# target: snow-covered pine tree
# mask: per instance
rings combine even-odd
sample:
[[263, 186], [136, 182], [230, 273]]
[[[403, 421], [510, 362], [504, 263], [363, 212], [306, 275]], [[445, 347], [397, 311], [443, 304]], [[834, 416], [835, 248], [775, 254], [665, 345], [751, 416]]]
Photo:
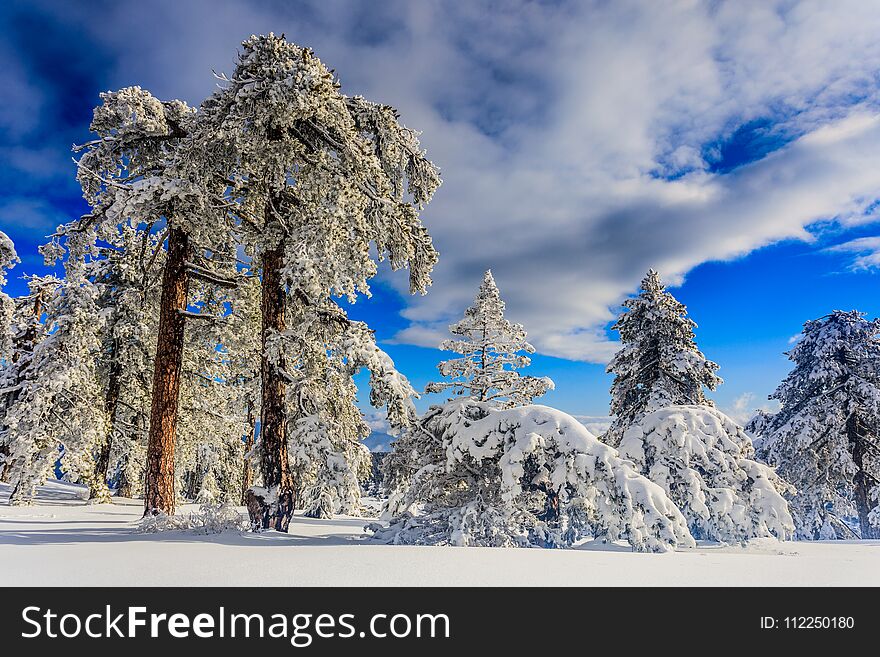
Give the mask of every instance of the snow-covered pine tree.
[[23, 384], [33, 356], [34, 348], [46, 335], [46, 325], [42, 319], [48, 300], [60, 282], [53, 276], [27, 276], [29, 293], [15, 299], [10, 328], [10, 353], [4, 362], [0, 377], [0, 454], [0, 480], [8, 481], [12, 464], [10, 454], [15, 436], [10, 432], [5, 418], [10, 409], [16, 402], [23, 389]]
[[618, 449], [620, 456], [632, 462], [641, 474], [661, 486], [686, 517], [691, 535], [696, 539], [726, 542], [739, 542], [754, 538], [773, 536], [784, 540], [794, 533], [793, 521], [783, 494], [794, 490], [767, 465], [755, 461], [752, 443], [741, 427], [724, 414], [712, 407], [674, 405], [648, 413], [627, 428]]
[[225, 204], [220, 200], [228, 182], [215, 177], [207, 159], [194, 156], [190, 135], [196, 120], [195, 112], [181, 101], [161, 101], [139, 87], [101, 94], [102, 104], [96, 108], [90, 128], [98, 137], [76, 149], [82, 152], [76, 172], [92, 212], [59, 228], [58, 237], [65, 239], [73, 254], [114, 233], [120, 224], [143, 225], [160, 230], [163, 241], [167, 240], [167, 254], [162, 272], [159, 321], [154, 362], [145, 483], [145, 514], [174, 511], [175, 493], [174, 456], [189, 278], [212, 275], [193, 262], [196, 256], [226, 242], [233, 227]]
[[795, 367], [769, 398], [780, 401], [781, 410], [750, 427], [760, 432], [759, 456], [778, 468], [778, 472], [795, 486], [798, 492], [790, 499], [799, 539], [846, 539], [856, 535], [849, 525], [858, 526], [862, 538], [880, 537], [880, 531], [871, 521], [871, 511], [877, 508], [880, 476], [880, 335], [880, 320], [867, 320], [862, 312], [854, 311], [833, 311], [829, 316], [805, 322], [802, 337], [787, 354]]
[[526, 333], [522, 325], [513, 323], [504, 317], [505, 306], [490, 269], [485, 274], [473, 305], [466, 310], [463, 319], [448, 328], [457, 339], [444, 341], [440, 346], [441, 350], [459, 353], [462, 357], [441, 362], [438, 366], [441, 375], [452, 380], [427, 384], [426, 392], [435, 393], [450, 389], [457, 395], [466, 395], [475, 401], [488, 402], [499, 408], [511, 408], [528, 404], [554, 387], [552, 380], [547, 377], [524, 376], [515, 370], [528, 366], [531, 361], [528, 355], [534, 353], [534, 347], [526, 341]]
[[82, 262], [68, 260], [65, 278], [58, 282], [47, 299], [45, 310], [47, 315], [45, 335], [35, 346], [20, 374], [15, 398], [4, 416], [6, 440], [10, 446], [10, 463], [9, 476], [13, 489], [10, 500], [11, 504], [27, 504], [31, 501], [36, 486], [52, 476], [55, 463], [60, 458], [61, 470], [71, 479], [82, 481], [99, 490], [98, 499], [105, 502], [108, 497], [107, 487], [94, 481], [94, 463], [97, 452], [108, 431], [103, 395], [96, 372], [100, 345], [99, 333], [102, 320], [97, 311], [95, 287], [84, 275]]
[[621, 347], [607, 367], [607, 372], [616, 375], [611, 390], [611, 412], [615, 420], [602, 439], [614, 446], [618, 445], [627, 427], [644, 415], [669, 405], [714, 405], [706, 398], [703, 387], [713, 390], [723, 381], [716, 374], [717, 364], [705, 358], [695, 344], [693, 330], [697, 325], [686, 315], [686, 307], [667, 292], [657, 272], [651, 269], [642, 281], [639, 296], [623, 302], [627, 312], [622, 313], [613, 327], [620, 333]]
[[401, 544], [566, 547], [585, 537], [627, 541], [638, 551], [662, 551], [694, 544], [683, 515], [659, 486], [640, 475], [614, 449], [596, 439], [584, 426], [563, 412], [545, 406], [529, 405], [505, 410], [467, 398], [435, 406], [396, 444], [392, 456], [408, 460], [410, 478], [388, 526], [370, 525], [379, 541]]
[[246, 491], [255, 483], [255, 470], [251, 453], [255, 443], [257, 419], [260, 411], [260, 355], [261, 351], [260, 328], [261, 324], [260, 307], [260, 280], [248, 266], [241, 270], [239, 285], [230, 292], [230, 307], [224, 337], [224, 345], [230, 364], [231, 384], [235, 407], [244, 414], [244, 454], [241, 464], [240, 488], [241, 492], [240, 503], [245, 504]]
[[[262, 285], [261, 416], [258, 450], [263, 487], [248, 499], [253, 524], [286, 531], [292, 514], [296, 487], [291, 475], [288, 448], [288, 425], [312, 415], [308, 410], [287, 411], [299, 402], [287, 389], [297, 390], [302, 382], [320, 379], [325, 367], [312, 371], [314, 360], [303, 356], [317, 335], [312, 322], [348, 327], [359, 334], [331, 298], [342, 295], [354, 300], [359, 293], [369, 293], [368, 281], [378, 269], [370, 253], [373, 244], [380, 259], [389, 258], [392, 269], [409, 266], [411, 292], [424, 292], [437, 255], [419, 218], [419, 209], [429, 201], [440, 181], [437, 171], [420, 149], [416, 133], [400, 125], [395, 109], [339, 93], [340, 84], [312, 52], [271, 34], [245, 40], [233, 74], [222, 88], [203, 104], [199, 135], [201, 159], [218, 171], [218, 177], [234, 182], [228, 194], [239, 220], [244, 242], [260, 268]], [[348, 396], [344, 390], [324, 394]]]

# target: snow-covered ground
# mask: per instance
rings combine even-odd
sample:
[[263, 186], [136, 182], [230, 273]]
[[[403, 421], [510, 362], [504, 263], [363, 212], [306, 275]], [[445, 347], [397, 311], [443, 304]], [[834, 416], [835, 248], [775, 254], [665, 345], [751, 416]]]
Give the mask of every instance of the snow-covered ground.
[[87, 505], [81, 500], [82, 488], [53, 481], [40, 489], [38, 504], [27, 507], [7, 507], [8, 487], [0, 484], [0, 586], [27, 585], [447, 585], [783, 585], [811, 586], [840, 585], [880, 586], [880, 541], [848, 542], [779, 542], [763, 539], [742, 547], [702, 546], [669, 554], [632, 553], [625, 545], [588, 544], [568, 550], [388, 546], [369, 543], [363, 536], [363, 518], [343, 518], [325, 521], [297, 517], [288, 535], [229, 532], [207, 536], [181, 532], [142, 534], [135, 529], [143, 508], [140, 500], [116, 499], [113, 504]]

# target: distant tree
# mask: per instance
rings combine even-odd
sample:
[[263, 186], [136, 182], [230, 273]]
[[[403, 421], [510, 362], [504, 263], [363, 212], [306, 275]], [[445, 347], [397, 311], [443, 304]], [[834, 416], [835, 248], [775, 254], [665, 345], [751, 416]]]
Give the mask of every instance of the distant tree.
[[[159, 283], [165, 255], [162, 240], [154, 232], [122, 223], [115, 232], [105, 234], [104, 244], [97, 252], [97, 257], [87, 263], [86, 274], [98, 291], [96, 305], [104, 320], [100, 337], [102, 345], [98, 365], [98, 376], [105, 395], [105, 406], [109, 424], [108, 434], [100, 446], [95, 464], [95, 482], [104, 483], [111, 479], [115, 481], [120, 495], [131, 496], [134, 491], [140, 492], [143, 478], [158, 316]], [[92, 489], [91, 496], [97, 495], [99, 489]]]
[[620, 332], [621, 347], [607, 367], [607, 371], [615, 375], [611, 390], [611, 413], [614, 417], [613, 423], [602, 439], [614, 446], [618, 445], [627, 427], [643, 415], [671, 405], [714, 405], [705, 395], [703, 387], [713, 390], [723, 381], [715, 373], [719, 366], [705, 357], [696, 346], [694, 332], [696, 325], [687, 315], [686, 308], [665, 289], [657, 272], [651, 269], [642, 281], [639, 296], [623, 302], [627, 312], [622, 313], [612, 328]]
[[450, 332], [459, 338], [444, 341], [439, 349], [460, 353], [462, 357], [441, 362], [438, 366], [440, 374], [452, 380], [428, 384], [426, 391], [434, 393], [450, 389], [457, 395], [466, 395], [475, 401], [488, 402], [499, 408], [511, 408], [528, 404], [554, 387], [552, 380], [546, 377], [523, 376], [515, 370], [529, 365], [531, 361], [528, 355], [536, 351], [526, 340], [526, 333], [522, 325], [510, 322], [504, 316], [505, 305], [491, 272], [487, 270], [473, 305], [466, 310], [463, 319], [449, 327]]
[[[247, 498], [253, 524], [286, 532], [292, 513], [297, 488], [290, 469], [290, 425], [327, 425], [320, 409], [355, 403], [348, 387], [317, 389], [342, 380], [326, 377], [335, 368], [326, 360], [388, 367], [391, 360], [370, 358], [378, 348], [358, 323], [351, 323], [332, 297], [345, 296], [352, 300], [369, 290], [368, 281], [377, 271], [370, 253], [373, 244], [379, 259], [389, 258], [392, 268], [409, 267], [411, 291], [425, 292], [437, 255], [419, 218], [419, 209], [429, 201], [440, 180], [436, 169], [421, 152], [416, 133], [401, 125], [393, 108], [342, 94], [332, 73], [310, 51], [271, 34], [245, 40], [232, 77], [202, 106], [198, 145], [199, 159], [232, 184], [226, 193], [245, 245], [261, 273], [262, 292], [261, 399], [260, 437], [254, 451], [259, 459], [263, 485]], [[390, 405], [389, 414], [404, 422], [409, 420], [408, 400], [388, 395], [411, 394], [409, 386], [393, 384], [372, 397], [374, 402]], [[380, 383], [403, 379], [391, 371], [372, 372]], [[356, 426], [339, 435], [356, 435]], [[333, 417], [355, 418], [354, 412]]]
[[178, 494], [185, 499], [208, 503], [224, 502], [237, 504], [241, 497], [241, 466], [244, 454], [245, 408], [241, 403], [236, 384], [235, 364], [230, 357], [227, 343], [230, 339], [231, 317], [231, 296], [224, 289], [203, 281], [194, 281], [191, 292], [190, 305], [201, 318], [188, 327], [185, 343], [175, 470]]
[[260, 410], [260, 377], [261, 329], [260, 279], [247, 267], [243, 270], [240, 284], [231, 294], [230, 307], [224, 338], [224, 345], [230, 362], [231, 384], [236, 408], [244, 414], [244, 452], [240, 467], [240, 504], [246, 504], [246, 492], [255, 484], [255, 470], [251, 452], [255, 445], [257, 420]]
[[781, 410], [752, 424], [750, 429], [760, 432], [759, 456], [778, 468], [778, 472], [796, 487], [797, 492], [791, 499], [798, 535], [802, 539], [841, 539], [854, 537], [851, 525], [858, 526], [862, 538], [880, 538], [880, 528], [871, 520], [877, 513], [880, 473], [880, 335], [880, 320], [866, 320], [863, 313], [836, 311], [825, 317], [805, 323], [802, 337], [787, 355], [795, 367], [769, 398], [780, 401]]

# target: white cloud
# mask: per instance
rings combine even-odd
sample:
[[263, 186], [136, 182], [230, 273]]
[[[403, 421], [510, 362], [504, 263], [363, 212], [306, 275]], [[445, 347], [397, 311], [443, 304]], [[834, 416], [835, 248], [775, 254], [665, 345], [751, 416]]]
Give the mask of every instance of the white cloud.
[[746, 424], [759, 410], [772, 413], [778, 411], [779, 407], [778, 401], [774, 400], [770, 400], [760, 404], [755, 403], [756, 395], [752, 392], [745, 392], [734, 399], [732, 406], [720, 409], [735, 421], [741, 425]]
[[837, 245], [828, 249], [828, 251], [855, 254], [849, 267], [854, 270], [870, 270], [880, 268], [880, 237], [862, 237]]
[[[848, 226], [864, 220], [862, 211], [880, 192], [880, 109], [876, 71], [880, 69], [880, 13], [871, 2], [723, 2], [423, 3], [393, 2], [365, 5], [338, 1], [259, 5], [233, 1], [168, 2], [110, 7], [99, 25], [86, 10], [68, 9], [71, 21], [117, 56], [113, 80], [120, 85], [139, 83], [163, 97], [179, 96], [195, 103], [212, 89], [211, 69], [228, 70], [237, 43], [251, 32], [274, 31], [311, 46], [339, 74], [344, 90], [396, 105], [409, 125], [423, 131], [423, 143], [443, 171], [444, 184], [423, 216], [442, 256], [429, 295], [408, 299], [403, 315], [412, 322], [395, 340], [431, 347], [470, 302], [486, 268], [492, 267], [513, 320], [523, 322], [539, 352], [604, 363], [616, 348], [603, 331], [615, 307], [653, 266], [674, 284], [701, 262], [734, 258], [782, 238], [811, 239], [805, 227], [818, 220], [835, 218]], [[712, 172], [712, 159], [739, 126], [764, 119], [766, 138], [791, 140], [787, 147], [729, 173]], [[407, 277], [395, 274], [385, 278], [403, 292]]]

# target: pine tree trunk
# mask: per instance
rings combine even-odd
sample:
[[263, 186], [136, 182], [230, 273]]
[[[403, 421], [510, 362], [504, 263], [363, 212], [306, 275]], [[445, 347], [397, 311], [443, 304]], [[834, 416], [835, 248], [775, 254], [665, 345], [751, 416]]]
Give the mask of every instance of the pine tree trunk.
[[[112, 447], [112, 438], [115, 432], [115, 417], [121, 390], [121, 364], [119, 360], [119, 339], [114, 337], [111, 344], [110, 362], [108, 376], [108, 386], [105, 399], [105, 408], [109, 422], [109, 432], [101, 446], [95, 466], [94, 481], [99, 487], [102, 483], [106, 486], [110, 454]], [[90, 491], [90, 499], [93, 499], [99, 495], [99, 491], [93, 486]]]
[[129, 498], [132, 496], [132, 485], [127, 476], [125, 468], [123, 468], [120, 474], [117, 491], [117, 496]]
[[267, 348], [270, 339], [285, 330], [285, 293], [282, 287], [281, 274], [283, 263], [283, 249], [279, 246], [263, 254], [263, 275], [261, 285], [262, 301], [261, 305], [262, 321], [261, 394], [260, 465], [265, 493], [249, 490], [246, 494], [246, 502], [253, 527], [287, 532], [294, 509], [294, 488], [289, 466], [285, 421], [285, 399], [286, 385], [282, 374], [283, 362], [273, 363]]
[[190, 252], [189, 238], [182, 230], [174, 228], [169, 232], [167, 262], [163, 273], [157, 346], [155, 361], [146, 465], [145, 492], [145, 515], [163, 512], [172, 515], [175, 509], [174, 455], [185, 328], [185, 317], [183, 313], [187, 309], [188, 287], [188, 275], [186, 265]]
[[248, 432], [245, 441], [245, 455], [243, 461], [243, 468], [241, 490], [241, 505], [247, 505], [247, 493], [253, 483], [253, 469], [247, 454], [253, 449], [255, 434], [255, 429], [254, 400], [249, 396], [247, 402], [247, 426]]
[[852, 452], [852, 457], [856, 470], [854, 478], [856, 507], [859, 515], [860, 527], [860, 535], [862, 539], [868, 539], [877, 538], [878, 532], [876, 528], [872, 526], [869, 520], [869, 515], [873, 507], [871, 497], [871, 486], [868, 474], [864, 470], [865, 442], [867, 438], [864, 427], [857, 414], [853, 412], [847, 420], [847, 432]]

